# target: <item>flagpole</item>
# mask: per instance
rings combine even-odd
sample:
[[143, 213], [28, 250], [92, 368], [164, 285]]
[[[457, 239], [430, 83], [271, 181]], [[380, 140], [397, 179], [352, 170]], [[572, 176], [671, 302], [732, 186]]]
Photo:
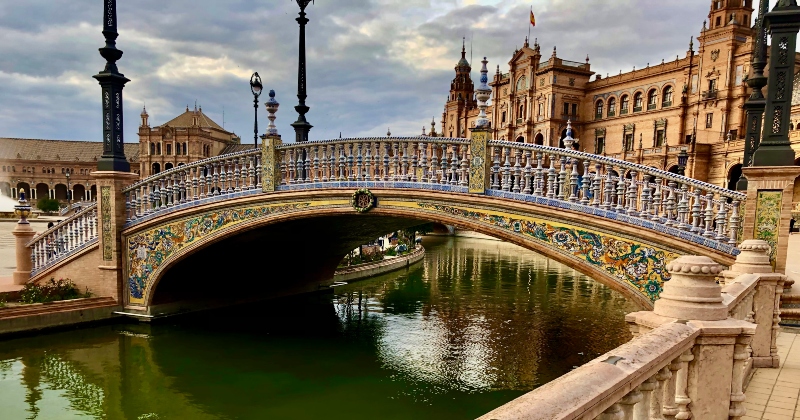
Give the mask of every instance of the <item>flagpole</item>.
[[[532, 26], [530, 22], [528, 22], [528, 39], [530, 38], [531, 26]], [[530, 12], [532, 15], [532, 6], [531, 4]]]

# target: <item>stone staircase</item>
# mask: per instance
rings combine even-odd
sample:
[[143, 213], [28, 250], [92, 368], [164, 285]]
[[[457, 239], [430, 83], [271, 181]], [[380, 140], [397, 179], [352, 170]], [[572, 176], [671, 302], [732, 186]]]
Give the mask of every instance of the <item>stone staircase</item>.
[[784, 292], [781, 296], [780, 301], [780, 310], [781, 326], [800, 327], [800, 286], [794, 287], [794, 280], [786, 280], [784, 284]]

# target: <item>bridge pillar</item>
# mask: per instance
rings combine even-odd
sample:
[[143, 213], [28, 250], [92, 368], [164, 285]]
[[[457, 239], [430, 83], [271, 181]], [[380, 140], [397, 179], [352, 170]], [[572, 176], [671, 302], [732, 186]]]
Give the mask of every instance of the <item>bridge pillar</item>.
[[31, 255], [33, 250], [27, 245], [35, 235], [35, 233], [27, 219], [31, 212], [31, 208], [25, 198], [25, 192], [21, 189], [20, 196], [19, 205], [15, 206], [15, 214], [20, 217], [16, 227], [12, 232], [15, 238], [16, 252], [16, 268], [12, 275], [13, 284], [25, 284], [30, 278], [32, 267]]
[[98, 218], [97, 216], [100, 256], [99, 275], [95, 284], [88, 288], [100, 296], [109, 296], [121, 303], [123, 295], [124, 285], [122, 251], [123, 246], [121, 234], [126, 218], [126, 203], [123, 191], [124, 187], [134, 182], [137, 178], [136, 174], [127, 172], [111, 171], [97, 171], [90, 174], [97, 180], [98, 193], [97, 198]]
[[279, 163], [280, 157], [276, 148], [282, 144], [281, 136], [277, 134], [267, 134], [262, 141], [262, 192], [271, 192], [276, 191], [280, 183], [281, 176]]
[[789, 232], [789, 222], [791, 215], [794, 181], [800, 174], [800, 166], [789, 166], [763, 167], [755, 166], [742, 168], [743, 174], [747, 181], [747, 198], [744, 213], [742, 240], [753, 239], [765, 240], [771, 247], [770, 259], [776, 272], [785, 273]]
[[488, 158], [487, 144], [490, 138], [491, 129], [483, 127], [471, 129], [470, 148], [471, 161], [470, 162], [469, 187], [469, 193], [474, 194], [484, 194], [489, 187], [491, 181], [489, 179], [492, 160]]

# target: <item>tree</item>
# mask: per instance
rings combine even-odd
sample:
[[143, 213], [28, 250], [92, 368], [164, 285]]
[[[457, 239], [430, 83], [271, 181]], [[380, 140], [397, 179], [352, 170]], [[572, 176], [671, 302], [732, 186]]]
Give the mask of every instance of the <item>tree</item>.
[[42, 198], [37, 201], [37, 208], [44, 212], [53, 212], [58, 211], [60, 206], [58, 200], [46, 198]]

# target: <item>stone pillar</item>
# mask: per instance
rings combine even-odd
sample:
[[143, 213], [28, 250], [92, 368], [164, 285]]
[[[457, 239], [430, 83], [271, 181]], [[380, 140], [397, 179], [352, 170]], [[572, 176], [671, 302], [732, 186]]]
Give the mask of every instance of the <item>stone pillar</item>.
[[121, 233], [126, 219], [126, 208], [123, 188], [135, 182], [138, 177], [135, 173], [112, 171], [97, 171], [90, 174], [97, 180], [98, 195], [97, 216], [97, 225], [100, 248], [99, 281], [93, 292], [100, 296], [111, 296], [120, 303], [125, 304], [123, 293], [125, 281], [123, 270], [124, 246]]
[[747, 199], [743, 214], [743, 225], [742, 240], [757, 239], [765, 240], [771, 248], [770, 259], [776, 273], [784, 273], [786, 265], [789, 229], [794, 181], [800, 174], [800, 166], [756, 167], [743, 167], [743, 175], [748, 179], [747, 190]]
[[491, 159], [488, 159], [487, 144], [490, 137], [491, 129], [487, 128], [471, 128], [470, 151], [470, 162], [469, 189], [469, 193], [476, 194], [484, 194], [489, 187], [491, 182], [489, 176], [491, 165]]
[[15, 206], [15, 214], [20, 218], [13, 232], [15, 238], [16, 254], [16, 269], [12, 275], [13, 284], [25, 284], [30, 278], [32, 267], [31, 255], [33, 251], [27, 245], [35, 235], [35, 233], [26, 218], [30, 215], [31, 209], [25, 197], [25, 190], [20, 190], [19, 194], [20, 196], [19, 205]]
[[755, 332], [755, 325], [749, 322], [728, 318], [728, 308], [722, 302], [721, 287], [715, 283], [715, 277], [721, 273], [722, 267], [709, 258], [702, 256], [682, 256], [667, 265], [672, 277], [665, 285], [660, 299], [655, 302], [654, 311], [629, 314], [627, 320], [635, 323], [640, 334], [666, 323], [681, 322], [700, 330], [690, 354], [680, 356], [687, 361], [686, 394], [681, 393], [680, 405], [690, 400], [693, 419], [728, 419], [731, 413], [742, 414], [744, 396], [740, 393], [742, 376], [738, 370], [742, 368], [740, 356], [734, 357], [736, 346], [746, 346]]
[[281, 136], [276, 134], [268, 134], [262, 138], [262, 192], [269, 192], [276, 191], [281, 179], [280, 166], [280, 153], [276, 148], [282, 144]]

